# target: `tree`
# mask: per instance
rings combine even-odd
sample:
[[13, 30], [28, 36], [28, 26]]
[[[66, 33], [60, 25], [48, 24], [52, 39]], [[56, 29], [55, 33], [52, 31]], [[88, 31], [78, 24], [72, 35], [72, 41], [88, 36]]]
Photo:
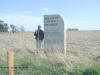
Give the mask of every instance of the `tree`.
[[25, 30], [24, 26], [21, 26], [20, 32], [25, 32]]
[[4, 30], [3, 28], [4, 32], [8, 32], [8, 24], [6, 22], [4, 25]]
[[8, 32], [8, 24], [6, 23], [3, 22], [5, 21], [0, 20], [0, 32]]
[[10, 25], [11, 31], [13, 33], [17, 32], [17, 29], [15, 25]]

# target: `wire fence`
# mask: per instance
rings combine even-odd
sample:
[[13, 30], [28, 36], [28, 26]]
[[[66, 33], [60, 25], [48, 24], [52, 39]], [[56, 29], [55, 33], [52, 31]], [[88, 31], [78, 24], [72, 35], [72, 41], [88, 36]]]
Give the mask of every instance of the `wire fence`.
[[[32, 64], [31, 59], [30, 57], [30, 62], [27, 58], [26, 61], [28, 62], [22, 61], [20, 62], [22, 63], [18, 63], [18, 66], [17, 63], [18, 61], [17, 60], [19, 59], [14, 59], [14, 57], [13, 52], [8, 52], [8, 56], [7, 63], [2, 65], [2, 67], [0, 64], [0, 75], [60, 75], [58, 74], [62, 75], [66, 75], [66, 71], [61, 68], [57, 70], [56, 71], [57, 67], [55, 65], [55, 69], [52, 65], [49, 69], [49, 65], [43, 66], [37, 66], [39, 65]], [[15, 60], [15, 62], [13, 61]], [[23, 63], [25, 64], [22, 64]]]
[[[39, 70], [36, 71], [34, 67], [24, 67], [16, 66], [18, 67], [14, 67], [14, 75], [57, 75], [58, 73], [55, 71], [43, 72]], [[8, 67], [0, 67], [0, 75], [8, 75], [9, 74], [8, 69]], [[59, 74], [63, 75], [65, 75], [67, 74], [63, 71]]]

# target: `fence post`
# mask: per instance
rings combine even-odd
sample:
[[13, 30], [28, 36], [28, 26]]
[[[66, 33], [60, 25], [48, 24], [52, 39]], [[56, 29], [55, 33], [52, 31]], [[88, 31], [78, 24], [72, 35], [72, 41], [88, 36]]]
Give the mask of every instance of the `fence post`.
[[14, 53], [12, 51], [8, 51], [8, 75], [14, 75]]

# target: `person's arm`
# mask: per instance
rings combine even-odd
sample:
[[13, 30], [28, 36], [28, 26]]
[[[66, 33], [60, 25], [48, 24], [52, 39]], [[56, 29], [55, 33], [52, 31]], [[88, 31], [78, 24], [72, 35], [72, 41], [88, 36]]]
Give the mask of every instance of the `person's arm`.
[[42, 41], [44, 38], [44, 32], [42, 30]]
[[35, 30], [34, 36], [38, 35], [37, 34]]
[[44, 31], [43, 33], [43, 40], [44, 38]]

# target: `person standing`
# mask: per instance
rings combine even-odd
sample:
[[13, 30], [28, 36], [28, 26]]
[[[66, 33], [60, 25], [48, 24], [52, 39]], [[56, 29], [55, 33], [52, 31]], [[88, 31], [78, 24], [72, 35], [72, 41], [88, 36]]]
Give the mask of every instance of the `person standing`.
[[36, 30], [34, 34], [36, 41], [36, 48], [41, 48], [41, 45], [44, 38], [44, 33], [42, 29], [41, 31], [41, 27], [42, 26], [38, 25], [38, 29]]

